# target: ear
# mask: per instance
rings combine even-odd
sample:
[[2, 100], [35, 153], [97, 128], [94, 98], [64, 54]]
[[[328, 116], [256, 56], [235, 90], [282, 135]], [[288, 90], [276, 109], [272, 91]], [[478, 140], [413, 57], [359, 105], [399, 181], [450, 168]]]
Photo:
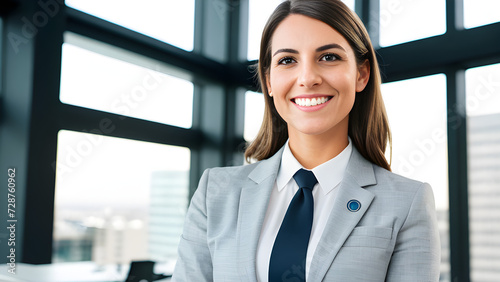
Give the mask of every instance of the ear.
[[270, 82], [270, 75], [268, 71], [265, 76], [266, 78], [266, 84], [268, 92], [268, 95], [272, 97], [272, 90]]
[[360, 92], [364, 90], [369, 80], [370, 76], [370, 63], [368, 59], [366, 59], [362, 64], [358, 66], [358, 70], [356, 84], [356, 92]]

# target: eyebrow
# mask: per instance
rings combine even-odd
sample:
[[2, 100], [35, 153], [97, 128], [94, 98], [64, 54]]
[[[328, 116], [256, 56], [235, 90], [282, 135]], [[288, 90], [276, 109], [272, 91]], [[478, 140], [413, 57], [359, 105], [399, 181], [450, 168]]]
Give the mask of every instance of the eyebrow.
[[345, 52], [347, 51], [340, 45], [335, 43], [331, 43], [333, 44], [328, 44], [317, 48], [316, 51], [317, 52], [326, 51], [324, 50], [333, 49], [340, 49]]
[[273, 54], [273, 58], [276, 54], [281, 53], [291, 53], [296, 54], [300, 53], [298, 51], [294, 49], [285, 48], [283, 49], [279, 49]]
[[[331, 43], [333, 44], [329, 44], [318, 47], [315, 51], [318, 52], [324, 51], [330, 49], [340, 49], [345, 52], [347, 51], [340, 45], [335, 43]], [[273, 58], [276, 54], [280, 53], [284, 53], [282, 52], [289, 53], [297, 54], [299, 53], [297, 50], [288, 48], [283, 48], [285, 49], [279, 49], [273, 54]]]

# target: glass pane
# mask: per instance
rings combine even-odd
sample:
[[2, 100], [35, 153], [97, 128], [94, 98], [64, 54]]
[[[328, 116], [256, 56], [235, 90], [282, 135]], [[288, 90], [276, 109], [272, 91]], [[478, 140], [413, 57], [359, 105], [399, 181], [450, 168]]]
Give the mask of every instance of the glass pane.
[[416, 40], [443, 34], [446, 32], [446, 0], [421, 0], [417, 1], [409, 0], [380, 0], [380, 17], [379, 21], [380, 33], [379, 44], [383, 47]]
[[354, 11], [355, 9], [355, 0], [342, 0], [342, 2], [344, 2], [350, 9]]
[[144, 58], [136, 54], [131, 54], [121, 49], [75, 36], [70, 36], [68, 42], [63, 44], [61, 77], [60, 100], [64, 103], [137, 118], [186, 128], [190, 128], [192, 124], [193, 94], [193, 84], [189, 81], [166, 74], [164, 69], [168, 68], [150, 59]]
[[500, 64], [496, 64], [487, 66], [469, 69], [466, 72], [467, 93], [466, 100], [467, 116], [493, 116], [500, 113]]
[[472, 28], [498, 22], [500, 21], [500, 13], [497, 11], [500, 11], [500, 1], [496, 0], [464, 0], [464, 28]]
[[[436, 75], [382, 84], [382, 92], [391, 128], [393, 141], [392, 170], [396, 173], [410, 178], [429, 183], [433, 188], [440, 232], [442, 249], [441, 281], [450, 281], [449, 251], [448, 192], [447, 126], [446, 83], [446, 75], [440, 74]], [[389, 149], [386, 156], [390, 158]]]
[[77, 132], [61, 130], [58, 135], [58, 147], [57, 151], [53, 262], [82, 261], [92, 261], [99, 265], [114, 264], [127, 264], [132, 260], [140, 260], [149, 259], [168, 264], [175, 262], [177, 248], [188, 203], [188, 184], [190, 164], [190, 150], [185, 148]]
[[[275, 9], [283, 0], [269, 0], [265, 1], [259, 0], [249, 0], [249, 21], [247, 59], [250, 60], [257, 60], [259, 56], [261, 36], [265, 25], [269, 17]], [[344, 0], [343, 2], [353, 10], [354, 10], [354, 0]]]
[[500, 64], [470, 69], [466, 71], [466, 98], [467, 120], [468, 185], [469, 199], [469, 216], [471, 281], [500, 281], [500, 227], [500, 102]]
[[245, 110], [244, 133], [244, 138], [248, 143], [255, 139], [260, 128], [262, 123], [264, 112], [264, 98], [262, 93], [247, 91], [245, 94]]
[[193, 50], [194, 30], [194, 0], [171, 1], [159, 0], [143, 0], [139, 2], [132, 0], [66, 0], [66, 5], [119, 25], [176, 46], [189, 51]]
[[249, 4], [248, 43], [247, 60], [254, 60], [258, 59], [259, 55], [260, 44], [262, 32], [267, 21], [269, 17], [275, 9], [283, 0], [270, 0], [266, 1], [258, 0], [249, 0]]

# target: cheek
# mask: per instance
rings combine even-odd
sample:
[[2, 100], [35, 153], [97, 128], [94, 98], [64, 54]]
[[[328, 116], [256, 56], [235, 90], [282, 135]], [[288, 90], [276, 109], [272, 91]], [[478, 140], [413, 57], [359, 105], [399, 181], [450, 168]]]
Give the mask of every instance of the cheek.
[[341, 112], [344, 114], [350, 112], [355, 101], [356, 95], [356, 78], [354, 74], [347, 70], [333, 73], [328, 76], [328, 84], [337, 92], [338, 96], [338, 102], [333, 106], [338, 109], [339, 113]]
[[328, 76], [328, 80], [330, 85], [331, 85], [339, 91], [344, 94], [348, 94], [344, 92], [353, 92], [354, 94], [356, 87], [356, 74], [351, 71], [352, 70], [346, 69], [348, 70], [341, 71], [337, 71]]
[[294, 84], [299, 74], [297, 67], [282, 68], [276, 67], [275, 68], [271, 68], [270, 73], [270, 82], [274, 93], [274, 89], [279, 89], [282, 91], [288, 91]]
[[278, 72], [273, 72], [271, 73], [270, 84], [273, 94], [274, 95], [276, 95], [280, 97], [284, 96], [287, 93], [291, 86], [291, 81], [287, 76], [282, 73]]

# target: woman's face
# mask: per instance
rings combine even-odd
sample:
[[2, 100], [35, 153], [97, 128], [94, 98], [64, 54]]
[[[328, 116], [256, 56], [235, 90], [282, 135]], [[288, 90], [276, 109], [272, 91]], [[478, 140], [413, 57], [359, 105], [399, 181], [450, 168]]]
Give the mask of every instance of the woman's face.
[[325, 23], [302, 15], [295, 14], [287, 17], [279, 24], [272, 37], [271, 65], [267, 78], [268, 89], [273, 98], [275, 107], [280, 115], [287, 123], [290, 138], [298, 134], [332, 136], [336, 134], [347, 134], [348, 124], [348, 116], [354, 104], [356, 92], [362, 91], [368, 82], [369, 74], [369, 65], [367, 61], [358, 68], [354, 53], [346, 39], [342, 35]]

